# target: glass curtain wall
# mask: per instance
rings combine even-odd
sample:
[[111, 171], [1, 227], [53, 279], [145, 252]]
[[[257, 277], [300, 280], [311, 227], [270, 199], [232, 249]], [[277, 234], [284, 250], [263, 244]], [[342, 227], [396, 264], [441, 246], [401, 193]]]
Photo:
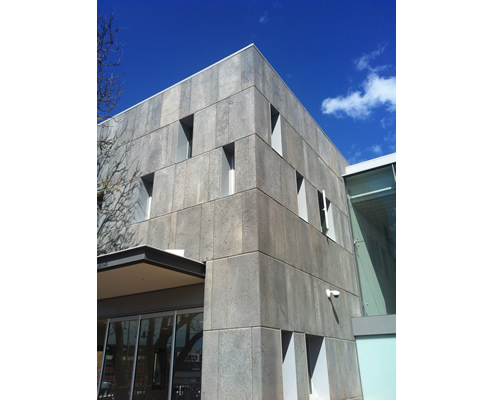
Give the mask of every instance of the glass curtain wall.
[[369, 336], [356, 338], [356, 343], [361, 381], [363, 394], [365, 400], [396, 400], [396, 335], [373, 335]]
[[[142, 400], [171, 399], [181, 400], [200, 399], [201, 388], [200, 383], [201, 377], [203, 323], [203, 310], [188, 310], [105, 320], [98, 321], [98, 399]], [[104, 337], [104, 344], [100, 344]]]
[[396, 314], [396, 163], [376, 169], [351, 176], [345, 178], [348, 195], [350, 216], [354, 240], [356, 257], [360, 280], [363, 308], [365, 316]]

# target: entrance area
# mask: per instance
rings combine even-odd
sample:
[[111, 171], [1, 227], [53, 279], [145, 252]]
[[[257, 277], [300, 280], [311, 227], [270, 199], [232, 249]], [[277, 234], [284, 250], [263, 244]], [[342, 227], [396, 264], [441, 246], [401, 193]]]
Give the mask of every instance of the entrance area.
[[203, 309], [199, 308], [117, 318], [101, 319], [97, 323], [98, 335], [98, 399], [133, 400], [154, 400], [158, 399], [177, 400], [201, 399], [201, 382], [203, 327]]

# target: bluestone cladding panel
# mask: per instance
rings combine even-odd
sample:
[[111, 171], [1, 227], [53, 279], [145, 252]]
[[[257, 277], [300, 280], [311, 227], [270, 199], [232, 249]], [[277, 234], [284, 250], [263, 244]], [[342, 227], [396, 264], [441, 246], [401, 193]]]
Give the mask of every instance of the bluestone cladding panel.
[[215, 148], [216, 122], [216, 104], [213, 104], [194, 114], [194, 132], [196, 132], [193, 138], [193, 156], [207, 152]]
[[[298, 395], [298, 399], [308, 399], [304, 333], [327, 337], [326, 343], [332, 399], [361, 396], [350, 317], [360, 314], [356, 276], [342, 173], [347, 162], [269, 64], [253, 45], [139, 104], [98, 127], [98, 133], [116, 136], [120, 150], [115, 152], [124, 165], [118, 176], [122, 192], [130, 193], [125, 200], [130, 213], [122, 211], [116, 220], [108, 222], [106, 237], [110, 239], [106, 249], [111, 252], [144, 243], [161, 249], [176, 248], [185, 250], [185, 256], [207, 262], [205, 283], [202, 399], [282, 399], [281, 329], [294, 331]], [[132, 188], [140, 177], [154, 172], [154, 190], [149, 220], [136, 224], [132, 218]], [[221, 147], [234, 142], [235, 154], [235, 195], [221, 196]], [[192, 158], [176, 163], [179, 120], [194, 113]], [[337, 235], [336, 243], [321, 233], [317, 193], [323, 190], [334, 207]], [[280, 111], [283, 157], [271, 147], [270, 104]], [[296, 171], [305, 177], [308, 209], [308, 223], [297, 215]], [[324, 292], [328, 288], [340, 290], [340, 297], [329, 302]]]

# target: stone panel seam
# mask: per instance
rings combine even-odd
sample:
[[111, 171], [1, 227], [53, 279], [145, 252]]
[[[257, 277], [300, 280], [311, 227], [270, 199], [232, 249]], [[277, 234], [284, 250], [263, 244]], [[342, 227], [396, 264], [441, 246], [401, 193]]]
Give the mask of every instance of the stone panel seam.
[[[223, 101], [227, 100], [231, 97], [235, 96], [244, 91], [251, 89], [254, 85], [247, 87], [218, 101], [214, 101], [206, 106], [196, 110], [195, 112], [191, 113], [184, 117], [171, 122], [165, 125], [160, 126], [154, 130], [144, 133], [144, 134], [126, 141], [117, 147], [118, 148], [122, 146], [141, 139], [146, 136], [151, 134], [161, 129], [168, 127], [173, 124], [180, 121], [188, 116], [193, 115], [213, 105]], [[100, 123], [103, 124], [109, 120], [107, 120]], [[115, 124], [119, 124], [116, 121]], [[217, 147], [222, 147], [221, 145]], [[122, 113], [127, 111], [127, 110]], [[199, 153], [202, 154], [204, 153]], [[200, 154], [195, 154], [198, 155]]]
[[[215, 258], [206, 261], [216, 261], [228, 259], [245, 255], [250, 255], [255, 253], [259, 253], [265, 256], [277, 261], [281, 263], [297, 270], [313, 278], [325, 283], [329, 284], [333, 287], [335, 287], [358, 298], [359, 298], [359, 295], [336, 285], [319, 277], [309, 273], [305, 271], [294, 265], [288, 263], [270, 255], [261, 250], [253, 250], [248, 252], [235, 254], [222, 257]], [[138, 223], [130, 225], [128, 226], [137, 225], [144, 222]], [[114, 229], [110, 231], [107, 231], [110, 232], [118, 229]], [[214, 231], [215, 229], [215, 221], [214, 223]], [[178, 211], [172, 212], [177, 213]], [[253, 188], [249, 190], [254, 190]]]
[[[142, 221], [143, 222], [162, 217], [171, 214], [183, 211], [194, 207], [201, 206], [204, 204], [216, 202], [218, 200], [224, 199], [224, 198], [237, 195], [242, 194], [247, 192], [259, 188], [249, 188], [251, 189], [247, 189], [234, 193], [234, 194], [221, 197], [219, 197], [213, 200], [209, 200], [205, 201], [192, 205], [177, 209], [168, 213], [160, 214], [146, 220]], [[132, 224], [126, 226], [129, 226], [134, 225], [139, 223], [134, 223]], [[173, 188], [173, 194], [174, 192], [174, 186]]]
[[260, 253], [260, 251], [258, 250], [253, 250], [247, 252], [230, 255], [216, 258], [213, 259], [213, 261], [217, 261], [222, 260], [248, 255], [250, 255], [256, 253]]
[[[283, 115], [279, 114], [284, 120], [292, 129], [295, 132], [300, 136], [301, 140], [303, 140], [307, 146], [309, 146], [314, 153], [320, 157], [322, 156], [314, 149], [312, 147], [302, 136]], [[348, 162], [343, 155], [334, 144], [328, 136], [324, 131], [316, 122], [308, 112], [309, 117], [313, 120], [316, 125], [323, 133], [333, 146], [340, 155]], [[267, 98], [255, 84], [254, 86], [258, 91], [265, 99], [271, 105], [271, 101]], [[327, 166], [337, 177], [339, 176], [336, 173], [331, 167]], [[302, 107], [302, 103], [300, 103], [301, 105]], [[291, 92], [293, 95], [292, 91]]]
[[[213, 151], [219, 149], [223, 147], [222, 144], [211, 149], [199, 154], [193, 155], [191, 158], [183, 160], [179, 162], [174, 162], [168, 165], [162, 167], [150, 173], [155, 173], [164, 169], [181, 164], [181, 163], [185, 163], [189, 160], [196, 157]], [[248, 138], [255, 135], [259, 137], [256, 133], [252, 133], [248, 135], [240, 138], [235, 141], [234, 142]], [[130, 183], [135, 180], [140, 179], [141, 176], [139, 176], [126, 181], [128, 180], [123, 180], [122, 183], [126, 183], [124, 184]], [[251, 189], [248, 189], [241, 191], [242, 192]], [[234, 143], [232, 142], [231, 142], [227, 144]], [[239, 193], [241, 192], [237, 192], [235, 193]], [[222, 196], [225, 197], [227, 196]]]
[[216, 329], [218, 328], [212, 329], [204, 329], [204, 331], [209, 332], [218, 332], [229, 331], [246, 330], [250, 330], [255, 327], [260, 327], [258, 326], [249, 326], [245, 327], [232, 327], [222, 328]]
[[[200, 206], [201, 207], [205, 204], [212, 203], [230, 196], [234, 196], [241, 195], [250, 191], [259, 190], [256, 186], [252, 188], [240, 191], [231, 195], [225, 196], [212, 200], [199, 203], [185, 207], [166, 213], [157, 215], [143, 221], [139, 222], [132, 223], [124, 226], [123, 228], [137, 227], [141, 224], [148, 223], [153, 220], [174, 214], [196, 207]], [[115, 228], [104, 232], [107, 233], [114, 231], [118, 231], [122, 228]], [[232, 257], [230, 256], [224, 256], [226, 257], [214, 258], [212, 260], [217, 260]], [[256, 251], [254, 250], [249, 252], [236, 254], [238, 255], [251, 253]], [[173, 185], [173, 194], [174, 192], [175, 185]], [[213, 230], [215, 231], [215, 220]], [[214, 212], [215, 215], [215, 209]], [[231, 256], [237, 256], [236, 255]]]
[[[269, 62], [263, 55], [255, 46], [256, 49], [262, 58], [265, 63], [269, 65], [273, 72], [277, 75], [278, 79], [282, 82], [292, 95], [297, 102], [299, 103], [306, 113], [312, 120], [319, 129], [324, 133], [327, 138], [347, 162], [348, 164], [348, 162], [342, 154], [328, 136], [319, 125], [316, 121], [306, 109], [303, 104], [302, 104], [294, 93], [280, 76]], [[255, 82], [255, 87], [257, 87], [258, 91], [263, 95], [268, 102], [270, 102], [264, 94], [256, 85], [256, 80]]]
[[[293, 215], [298, 217], [303, 222], [307, 224], [314, 229], [324, 236], [328, 238], [328, 240], [344, 250], [348, 252], [353, 255], [353, 251], [352, 253], [349, 249], [347, 249], [340, 244], [334, 241], [330, 238], [323, 234], [321, 232], [320, 228], [318, 228], [310, 223], [309, 221], [307, 222], [300, 217], [299, 216], [299, 215], [293, 212], [261, 189], [262, 188], [256, 187], [255, 188], [249, 189], [248, 190], [256, 189], [262, 193], [266, 196], [271, 200], [275, 202], [279, 205], [284, 208]], [[337, 207], [338, 210], [347, 217], [341, 210]]]
[[358, 298], [359, 298], [359, 295], [350, 291], [340, 287], [336, 285], [317, 276], [303, 270], [293, 265], [279, 259], [264, 252], [260, 250], [256, 250], [258, 251], [253, 251], [264, 255], [283, 264], [295, 269], [313, 278], [337, 288]]
[[[112, 117], [113, 118], [131, 110], [144, 103], [149, 101], [154, 98], [175, 87], [182, 84], [188, 80], [190, 80], [194, 77], [208, 70], [237, 55], [245, 51], [251, 47], [255, 47], [258, 52], [261, 56], [261, 54], [253, 43], [240, 50], [236, 52], [199, 71], [190, 76], [185, 78], [169, 87], [164, 89], [157, 93], [147, 98], [125, 110], [119, 113]], [[98, 126], [104, 124], [105, 120], [98, 124]]]
[[341, 338], [330, 336], [325, 336], [325, 338], [328, 338], [334, 340], [342, 341], [350, 343], [354, 343], [354, 345], [356, 341], [354, 336], [354, 339], [349, 339]]
[[327, 339], [341, 341], [353, 344], [357, 344], [355, 339], [348, 339], [335, 336], [325, 335], [321, 335], [318, 333], [314, 333], [307, 331], [300, 331], [296, 330], [284, 329], [267, 325], [252, 325], [245, 327], [229, 327], [225, 328], [213, 329], [208, 330], [204, 329], [204, 331], [210, 332], [217, 331], [217, 332], [230, 330], [251, 329], [255, 328], [264, 329], [272, 331], [286, 331], [299, 334], [306, 335], [311, 335], [320, 336]]
[[[278, 154], [263, 138], [256, 133], [254, 133], [255, 135], [275, 153], [275, 155], [279, 157], [283, 160], [291, 167], [297, 172], [299, 172], [297, 168], [290, 163], [285, 157]], [[343, 179], [337, 175], [335, 171], [334, 171], [320, 158], [321, 156], [317, 153], [311, 148], [320, 159], [321, 162], [325, 165], [327, 169], [329, 169], [344, 186], [345, 187]], [[305, 176], [303, 176], [304, 179], [309, 182], [312, 186], [318, 190], [318, 187]], [[347, 215], [343, 210], [341, 210], [342, 205], [337, 205], [337, 207], [341, 213], [348, 217], [348, 213]], [[301, 138], [305, 143], [305, 144], [309, 146], [310, 145], [306, 143], [302, 137]]]

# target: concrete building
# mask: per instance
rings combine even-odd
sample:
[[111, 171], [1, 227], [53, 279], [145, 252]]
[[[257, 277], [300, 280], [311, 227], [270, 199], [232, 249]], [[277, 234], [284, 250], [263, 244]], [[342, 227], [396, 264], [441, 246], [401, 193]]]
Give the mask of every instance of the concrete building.
[[[249, 46], [104, 122], [99, 125], [98, 196], [98, 398], [139, 399], [360, 399], [368, 386], [373, 391], [376, 382], [395, 387], [384, 359], [375, 378], [365, 371], [374, 355], [375, 343], [388, 351], [390, 362], [395, 337], [394, 264], [389, 260], [381, 270], [373, 255], [385, 253], [384, 237], [374, 232], [372, 247], [355, 249], [350, 215], [357, 216], [358, 247], [372, 221], [368, 203], [358, 202], [367, 192], [375, 205], [380, 188], [365, 187], [364, 175], [388, 166], [394, 171], [395, 156], [351, 167], [254, 45]], [[359, 283], [356, 259], [364, 261], [364, 276], [372, 274], [371, 284]], [[372, 287], [380, 287], [380, 293], [369, 300]], [[381, 271], [390, 277], [381, 284]], [[394, 194], [394, 184], [386, 194]]]

